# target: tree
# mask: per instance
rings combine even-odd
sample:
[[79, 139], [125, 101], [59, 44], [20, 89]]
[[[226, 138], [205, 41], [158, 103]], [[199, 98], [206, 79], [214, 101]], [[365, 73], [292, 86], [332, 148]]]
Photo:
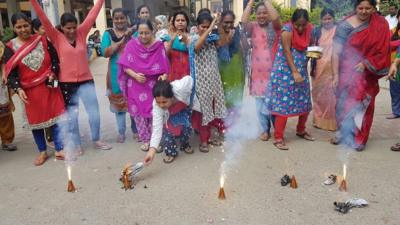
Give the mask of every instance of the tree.
[[352, 12], [354, 8], [354, 4], [355, 0], [317, 0], [316, 3], [317, 6], [321, 8], [328, 8], [334, 10], [336, 14], [336, 18], [339, 19], [340, 19]]

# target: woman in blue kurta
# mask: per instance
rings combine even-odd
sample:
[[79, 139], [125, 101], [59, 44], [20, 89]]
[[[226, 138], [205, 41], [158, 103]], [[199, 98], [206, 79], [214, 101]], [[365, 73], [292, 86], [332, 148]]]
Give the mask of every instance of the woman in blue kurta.
[[308, 12], [303, 9], [297, 9], [292, 16], [291, 23], [286, 24], [282, 29], [282, 34], [279, 42], [278, 51], [272, 69], [270, 81], [267, 86], [266, 95], [266, 113], [270, 113], [275, 116], [275, 121], [274, 144], [278, 149], [285, 150], [289, 150], [284, 141], [284, 131], [288, 117], [299, 116], [296, 135], [307, 140], [315, 140], [306, 131], [305, 126], [309, 113], [312, 109], [310, 93], [310, 84], [308, 76], [307, 67], [306, 49], [311, 40], [312, 26], [309, 22]]
[[[120, 53], [124, 48], [126, 42], [131, 35], [131, 32], [128, 28], [128, 18], [126, 13], [122, 8], [118, 8], [113, 10], [112, 16], [113, 20], [114, 28], [108, 30], [104, 33], [101, 45], [102, 53], [104, 57], [110, 58], [109, 60], [107, 78], [107, 93], [110, 103], [110, 108], [111, 112], [115, 113], [116, 118], [118, 127], [118, 131], [119, 135], [117, 141], [121, 143], [125, 142], [126, 120], [127, 104], [121, 91], [118, 82], [118, 64], [117, 64], [119, 57]], [[135, 138], [137, 138], [137, 132], [136, 125], [133, 119], [131, 117], [131, 128]]]

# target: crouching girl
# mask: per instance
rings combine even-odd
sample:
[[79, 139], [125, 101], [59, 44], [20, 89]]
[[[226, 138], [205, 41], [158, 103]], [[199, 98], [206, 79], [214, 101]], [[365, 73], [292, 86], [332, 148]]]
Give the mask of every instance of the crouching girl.
[[190, 76], [186, 76], [181, 79], [171, 82], [164, 80], [158, 80], [153, 88], [153, 95], [154, 97], [152, 113], [153, 118], [152, 127], [153, 127], [150, 144], [150, 148], [145, 158], [144, 162], [147, 164], [151, 163], [162, 138], [162, 149], [165, 151], [166, 157], [162, 160], [166, 163], [172, 163], [178, 154], [177, 148], [178, 150], [177, 139], [180, 143], [179, 149], [189, 154], [193, 154], [193, 150], [189, 144], [189, 138], [191, 133], [190, 114], [190, 109], [189, 107], [191, 96], [193, 81]]

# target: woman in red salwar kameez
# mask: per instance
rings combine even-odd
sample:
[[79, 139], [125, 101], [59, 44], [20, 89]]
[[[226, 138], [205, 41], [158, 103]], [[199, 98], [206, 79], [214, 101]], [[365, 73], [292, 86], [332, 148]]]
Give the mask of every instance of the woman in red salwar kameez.
[[16, 13], [11, 18], [14, 30], [18, 36], [8, 42], [7, 46], [13, 53], [12, 57], [7, 57], [7, 63], [5, 69], [5, 75], [8, 79], [8, 84], [18, 95], [24, 104], [28, 123], [28, 127], [32, 130], [33, 137], [40, 153], [34, 162], [35, 166], [40, 166], [47, 160], [48, 156], [46, 152], [46, 143], [45, 139], [44, 128], [52, 127], [55, 146], [55, 157], [60, 160], [64, 160], [63, 143], [61, 133], [61, 128], [56, 124], [65, 111], [64, 102], [60, 88], [56, 85], [54, 85], [59, 71], [59, 67], [55, 51], [45, 36], [37, 35], [32, 35], [31, 25], [28, 17], [21, 13]]
[[363, 150], [367, 142], [372, 124], [374, 111], [375, 98], [379, 91], [378, 79], [387, 74], [390, 63], [390, 31], [387, 23], [384, 18], [376, 13], [376, 0], [357, 0], [355, 4], [355, 13], [344, 20], [338, 25], [334, 39], [333, 67], [334, 73], [334, 83], [337, 84], [337, 107], [336, 105], [338, 132], [336, 138], [331, 140], [332, 144], [343, 144], [358, 151]]

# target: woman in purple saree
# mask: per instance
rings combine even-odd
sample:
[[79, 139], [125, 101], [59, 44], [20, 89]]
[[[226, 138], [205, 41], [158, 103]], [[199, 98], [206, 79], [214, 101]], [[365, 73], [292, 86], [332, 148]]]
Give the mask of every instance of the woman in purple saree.
[[153, 27], [150, 21], [145, 20], [140, 22], [138, 26], [138, 37], [130, 40], [127, 44], [118, 62], [119, 65], [118, 80], [120, 87], [128, 103], [128, 111], [134, 119], [137, 126], [140, 141], [144, 143], [141, 147], [142, 151], [147, 151], [149, 147], [149, 142], [151, 137], [152, 117], [152, 101], [153, 103], [152, 89], [155, 83], [160, 76], [166, 77], [169, 71], [169, 62], [162, 42], [155, 40], [153, 33]]

